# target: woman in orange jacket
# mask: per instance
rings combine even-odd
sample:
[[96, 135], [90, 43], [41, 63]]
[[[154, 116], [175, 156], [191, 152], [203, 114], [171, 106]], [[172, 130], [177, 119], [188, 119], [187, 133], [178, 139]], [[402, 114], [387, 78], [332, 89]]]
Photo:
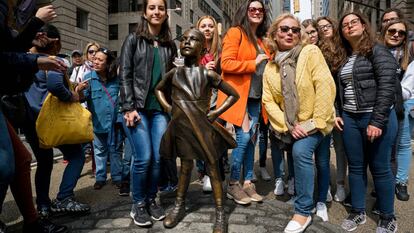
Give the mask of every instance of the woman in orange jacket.
[[[247, 204], [253, 201], [262, 201], [262, 197], [256, 193], [254, 185], [251, 182], [253, 176], [254, 154], [254, 149], [257, 136], [258, 120], [261, 109], [262, 83], [262, 75], [264, 67], [269, 56], [262, 42], [262, 38], [265, 36], [267, 28], [267, 19], [264, 6], [262, 0], [250, 0], [244, 2], [237, 11], [232, 26], [228, 31], [223, 41], [222, 60], [221, 64], [223, 80], [236, 89], [241, 98], [227, 111], [220, 117], [235, 126], [236, 138], [238, 146], [232, 151], [231, 175], [227, 192], [227, 196], [239, 204]], [[217, 105], [220, 106], [227, 97], [219, 91]], [[243, 188], [239, 183], [242, 163], [244, 166], [244, 181]]]

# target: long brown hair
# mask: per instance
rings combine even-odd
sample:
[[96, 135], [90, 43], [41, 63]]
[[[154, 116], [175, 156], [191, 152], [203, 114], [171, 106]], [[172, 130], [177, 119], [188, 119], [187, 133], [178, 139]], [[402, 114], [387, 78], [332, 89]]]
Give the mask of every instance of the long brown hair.
[[318, 23], [322, 20], [328, 21], [332, 26], [332, 30], [333, 30], [331, 38], [326, 38], [321, 30], [318, 29], [318, 34], [319, 38], [318, 45], [330, 69], [332, 74], [336, 73], [343, 62], [343, 58], [346, 57], [346, 53], [345, 49], [342, 45], [342, 42], [339, 36], [338, 29], [338, 25], [336, 21], [332, 18], [324, 16], [317, 18], [316, 22]]
[[378, 37], [379, 42], [387, 47], [385, 40], [385, 36], [389, 27], [395, 24], [403, 24], [407, 33], [401, 45], [397, 47], [397, 53], [399, 54], [401, 50], [403, 53], [402, 57], [396, 57], [397, 61], [400, 65], [403, 70], [406, 70], [409, 63], [409, 55], [410, 57], [408, 38], [408, 29], [409, 31], [408, 24], [403, 20], [395, 20], [390, 22], [382, 28], [380, 35], [379, 39]]
[[[145, 38], [152, 41], [156, 39], [154, 35], [152, 35], [149, 31], [148, 22], [145, 18], [144, 15], [145, 15], [149, 0], [144, 0], [143, 3], [143, 10], [140, 22], [139, 22], [137, 27], [136, 34]], [[173, 43], [171, 33], [168, 22], [168, 13], [167, 9], [168, 9], [167, 1], [163, 0], [167, 17], [162, 24], [160, 32], [158, 36], [158, 40], [161, 44], [166, 43], [168, 44]]]
[[199, 29], [200, 24], [202, 20], [207, 19], [209, 19], [213, 21], [214, 25], [213, 33], [213, 37], [211, 42], [210, 49], [209, 53], [214, 55], [214, 61], [217, 63], [221, 49], [221, 43], [220, 38], [218, 34], [218, 26], [216, 21], [213, 16], [207, 15], [200, 17], [196, 24], [196, 28]]
[[247, 36], [249, 41], [255, 46], [256, 50], [258, 50], [257, 42], [256, 38], [263, 38], [266, 34], [267, 27], [268, 23], [267, 14], [265, 11], [263, 14], [263, 20], [261, 24], [257, 27], [256, 34], [254, 35], [252, 34], [249, 20], [248, 19], [248, 9], [249, 5], [253, 2], [258, 2], [262, 5], [263, 9], [265, 9], [265, 5], [262, 0], [247, 0], [249, 1], [244, 1], [238, 9], [235, 14], [232, 23], [232, 27], [239, 27]]
[[[367, 57], [372, 53], [372, 50], [375, 43], [374, 34], [372, 31], [370, 24], [366, 17], [358, 12], [354, 11], [346, 14], [341, 18], [339, 22], [339, 26], [341, 29], [339, 32], [340, 38], [344, 47], [346, 51], [345, 57], [350, 55], [354, 52], [356, 52], [360, 55]], [[360, 21], [361, 24], [364, 25], [364, 29], [361, 40], [360, 40], [357, 48], [356, 51], [353, 51], [351, 46], [349, 42], [347, 41], [343, 35], [342, 28], [342, 25], [344, 18], [349, 15], [354, 15], [358, 17]], [[345, 61], [346, 57], [345, 58], [344, 56], [343, 61]]]

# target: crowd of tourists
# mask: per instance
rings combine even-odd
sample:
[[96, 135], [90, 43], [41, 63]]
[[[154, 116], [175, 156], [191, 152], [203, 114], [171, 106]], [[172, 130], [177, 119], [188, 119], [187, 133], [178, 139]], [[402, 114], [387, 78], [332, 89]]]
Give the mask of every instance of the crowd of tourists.
[[[408, 201], [410, 197], [407, 190], [412, 156], [411, 135], [414, 123], [414, 39], [408, 23], [399, 9], [387, 9], [383, 13], [379, 32], [374, 32], [366, 16], [358, 12], [349, 12], [337, 19], [325, 16], [301, 21], [291, 13], [283, 13], [269, 20], [263, 0], [245, 0], [237, 11], [229, 29], [220, 36], [216, 19], [209, 15], [201, 17], [193, 27], [204, 35], [204, 47], [198, 65], [221, 76], [216, 82], [225, 82], [237, 91], [239, 99], [215, 121], [233, 133], [237, 146], [217, 156], [217, 169], [197, 155], [183, 155], [189, 151], [199, 153], [190, 144], [199, 142], [179, 137], [167, 129], [170, 122], [179, 122], [160, 101], [157, 92], [162, 81], [163, 90], [174, 84], [163, 80], [173, 68], [183, 66], [182, 57], [170, 32], [166, 0], [144, 0], [143, 11], [136, 30], [125, 38], [118, 58], [108, 49], [93, 41], [71, 52], [69, 67], [60, 54], [62, 45], [60, 30], [51, 24], [57, 16], [53, 5], [42, 6], [20, 16], [15, 1], [1, 0], [0, 65], [3, 71], [0, 93], [0, 204], [4, 201], [9, 186], [23, 218], [23, 232], [68, 232], [68, 227], [50, 222], [49, 217], [56, 214], [83, 214], [90, 211], [91, 205], [75, 200], [76, 186], [87, 158], [92, 160], [93, 189], [100, 191], [110, 180], [121, 196], [132, 196], [130, 216], [138, 227], [150, 227], [154, 221], [163, 221], [166, 228], [174, 227], [185, 209], [183, 203], [194, 160], [203, 191], [209, 192], [224, 186], [224, 192], [213, 192], [217, 203], [221, 194], [241, 205], [264, 201], [263, 192], [254, 186], [257, 179], [274, 182], [274, 195], [279, 196], [288, 194], [294, 207], [294, 213], [284, 231], [288, 233], [304, 232], [315, 216], [329, 222], [328, 202], [337, 201], [351, 208], [341, 227], [346, 231], [353, 231], [366, 222], [366, 211], [379, 215], [376, 233], [398, 232], [394, 200]], [[85, 143], [57, 145], [66, 163], [56, 197], [49, 197], [53, 166], [53, 149], [41, 146], [36, 124], [46, 96], [50, 93], [64, 103], [79, 103], [91, 113], [94, 140]], [[208, 117], [227, 102], [230, 91], [213, 89], [209, 101], [210, 112], [200, 117]], [[34, 183], [36, 198], [33, 204], [30, 174], [31, 155], [16, 133], [17, 127], [22, 131], [37, 161]], [[167, 215], [158, 200], [159, 194], [177, 192], [177, 201], [172, 212]], [[331, 184], [330, 163], [331, 143], [336, 155], [336, 179]], [[367, 210], [365, 194], [369, 191], [377, 196], [373, 210]], [[160, 150], [167, 140], [176, 140], [172, 155]], [[367, 191], [368, 166], [374, 183], [374, 190]], [[257, 140], [259, 145], [257, 177], [254, 167]], [[269, 140], [272, 166], [266, 166]], [[177, 153], [181, 160], [181, 171], [177, 172]], [[0, 232], [6, 232], [6, 225], [0, 221]], [[226, 232], [225, 228], [214, 228], [212, 232]]]

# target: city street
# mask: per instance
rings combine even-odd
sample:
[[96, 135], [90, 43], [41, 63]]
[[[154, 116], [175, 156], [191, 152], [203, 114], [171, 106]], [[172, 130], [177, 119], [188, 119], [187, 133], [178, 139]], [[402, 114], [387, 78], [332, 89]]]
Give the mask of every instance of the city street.
[[[150, 233], [157, 232], [210, 232], [214, 221], [214, 208], [212, 195], [203, 193], [200, 185], [196, 179], [196, 171], [193, 172], [193, 180], [188, 194], [187, 209], [187, 217], [175, 228], [171, 230], [164, 229], [161, 222], [156, 222], [152, 228], [146, 229], [137, 227], [129, 216], [131, 201], [129, 197], [118, 197], [118, 190], [110, 182], [100, 190], [93, 190], [94, 180], [91, 176], [91, 161], [85, 165], [75, 193], [77, 199], [90, 204], [92, 208], [90, 215], [78, 217], [73, 216], [55, 217], [53, 221], [70, 226], [71, 232], [124, 232], [146, 232]], [[293, 207], [285, 203], [287, 196], [275, 199], [273, 192], [274, 181], [264, 182], [259, 178], [256, 184], [258, 193], [266, 197], [264, 203], [256, 203], [246, 206], [235, 205], [233, 201], [226, 199], [226, 211], [229, 217], [229, 231], [234, 233], [249, 232], [259, 233], [266, 232], [282, 232], [293, 213]], [[339, 226], [342, 221], [347, 215], [347, 209], [342, 205], [333, 201], [328, 207], [330, 223], [323, 223], [318, 217], [314, 217], [313, 224], [305, 232], [342, 232]], [[407, 202], [395, 201], [399, 232], [413, 232], [414, 204], [412, 198]], [[12, 197], [9, 191], [4, 205], [2, 219], [9, 227], [10, 232], [21, 232], [22, 220]], [[368, 216], [367, 223], [359, 227], [356, 232], [375, 232], [377, 217], [370, 212], [374, 199], [367, 193], [368, 205], [367, 211]], [[65, 164], [60, 159], [55, 164], [51, 189], [51, 198], [55, 197]], [[174, 199], [174, 194], [160, 196], [160, 200], [163, 207], [167, 209], [172, 206]], [[332, 177], [330, 181], [334, 181], [335, 170], [332, 162], [331, 167]], [[267, 163], [269, 172], [271, 170], [271, 161], [269, 157]], [[409, 193], [414, 194], [413, 185], [409, 185]], [[372, 191], [372, 181], [370, 181], [368, 190]], [[331, 157], [331, 161], [335, 161], [334, 152]], [[414, 174], [413, 169], [411, 169], [411, 181]], [[35, 167], [32, 171], [32, 180], [35, 172]], [[336, 187], [332, 186], [333, 194]], [[258, 163], [255, 164], [257, 170]]]

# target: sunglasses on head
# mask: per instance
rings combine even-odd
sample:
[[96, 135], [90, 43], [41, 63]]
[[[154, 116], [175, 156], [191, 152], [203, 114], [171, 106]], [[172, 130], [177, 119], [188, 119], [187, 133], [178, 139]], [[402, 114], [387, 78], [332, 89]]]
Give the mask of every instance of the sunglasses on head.
[[96, 51], [99, 52], [101, 52], [108, 56], [110, 52], [107, 48], [100, 48]]
[[263, 14], [265, 12], [264, 8], [249, 7], [248, 10], [249, 13], [252, 14], [256, 13], [257, 12], [261, 14]]
[[406, 36], [407, 34], [407, 32], [403, 30], [392, 29], [388, 29], [387, 31], [388, 35], [392, 36], [396, 34], [397, 34], [399, 38], [402, 38]]
[[284, 33], [288, 33], [290, 29], [292, 32], [292, 33], [296, 34], [300, 34], [301, 28], [299, 27], [293, 27], [285, 26], [281, 26], [280, 25], [279, 30]]

